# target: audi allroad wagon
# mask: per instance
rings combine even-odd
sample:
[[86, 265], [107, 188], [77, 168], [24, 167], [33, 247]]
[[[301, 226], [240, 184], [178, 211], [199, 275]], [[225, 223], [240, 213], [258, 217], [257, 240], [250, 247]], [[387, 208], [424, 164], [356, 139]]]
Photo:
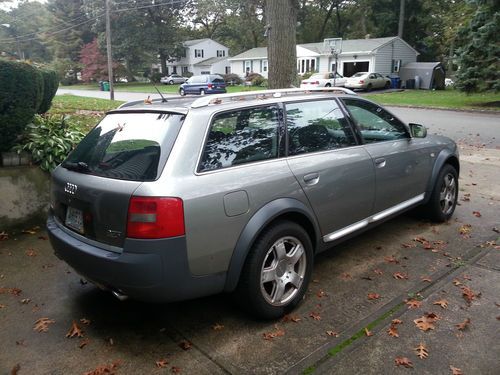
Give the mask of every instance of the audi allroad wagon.
[[314, 256], [349, 236], [372, 227], [417, 205], [428, 218], [440, 222], [448, 220], [454, 212], [458, 190], [459, 160], [456, 143], [446, 137], [427, 135], [423, 125], [404, 123], [386, 109], [345, 89], [333, 88], [314, 90], [289, 89], [171, 99], [166, 102], [132, 102], [109, 112], [52, 174], [51, 202], [47, 228], [55, 253], [85, 278], [122, 299], [129, 297], [144, 301], [165, 302], [189, 299], [224, 292], [233, 292], [237, 300], [254, 315], [263, 318], [277, 318], [297, 306], [306, 292], [313, 268]]

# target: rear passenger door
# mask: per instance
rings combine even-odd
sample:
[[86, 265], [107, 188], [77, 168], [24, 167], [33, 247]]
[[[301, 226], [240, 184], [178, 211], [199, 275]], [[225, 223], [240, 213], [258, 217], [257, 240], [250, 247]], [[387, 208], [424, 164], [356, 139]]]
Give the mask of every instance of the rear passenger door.
[[374, 103], [354, 98], [344, 98], [342, 100], [346, 106], [362, 137], [366, 151], [372, 156], [376, 175], [376, 196], [374, 213], [378, 213], [409, 200], [422, 200], [425, 190], [432, 162], [427, 140], [423, 139], [412, 139], [405, 125], [390, 113]]
[[364, 219], [370, 215], [374, 201], [375, 187], [374, 169], [370, 156], [363, 147], [358, 145], [352, 129], [335, 99], [291, 103], [285, 104], [288, 139], [288, 164], [307, 197], [316, 215], [325, 241], [335, 240], [350, 231], [347, 227]]

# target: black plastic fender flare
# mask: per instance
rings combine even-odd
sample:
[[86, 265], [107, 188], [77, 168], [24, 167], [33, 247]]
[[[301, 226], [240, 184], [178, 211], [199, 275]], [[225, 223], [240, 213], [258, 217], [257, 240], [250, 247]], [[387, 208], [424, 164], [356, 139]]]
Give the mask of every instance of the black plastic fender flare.
[[232, 255], [227, 274], [224, 291], [229, 292], [233, 291], [236, 287], [247, 256], [255, 240], [266, 226], [275, 219], [284, 214], [291, 213], [295, 213], [300, 214], [307, 218], [314, 228], [315, 236], [312, 240], [313, 245], [316, 246], [320, 238], [320, 233], [319, 226], [311, 209], [299, 200], [291, 198], [280, 198], [266, 204], [256, 212], [246, 225], [240, 235]]
[[[426, 190], [426, 195], [423, 203], [425, 203], [429, 200], [435, 185], [436, 181], [443, 166], [451, 159], [455, 159], [456, 163], [459, 164], [459, 160], [458, 155], [454, 152], [448, 149], [443, 149], [439, 154], [436, 159]], [[459, 174], [459, 168], [456, 173]]]

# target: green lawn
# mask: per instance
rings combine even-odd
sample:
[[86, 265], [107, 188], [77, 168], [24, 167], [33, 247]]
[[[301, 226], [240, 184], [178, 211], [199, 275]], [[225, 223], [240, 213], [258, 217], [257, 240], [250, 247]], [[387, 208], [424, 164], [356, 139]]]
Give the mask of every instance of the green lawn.
[[56, 115], [66, 115], [70, 117], [70, 121], [77, 124], [85, 133], [96, 124], [106, 111], [117, 108], [123, 101], [112, 101], [105, 99], [101, 99], [82, 97], [71, 95], [58, 95], [53, 98], [51, 109], [49, 110], [49, 114]]
[[451, 89], [445, 90], [408, 90], [406, 91], [364, 95], [368, 98], [381, 104], [390, 105], [415, 106], [433, 108], [464, 109], [470, 109], [493, 110], [500, 111], [500, 94], [487, 93], [466, 95], [467, 94]]
[[[115, 91], [135, 92], [150, 93], [157, 93], [152, 83], [144, 83], [134, 82], [132, 83], [116, 83], [114, 86]], [[99, 90], [99, 85], [95, 83], [93, 84], [80, 84], [68, 86], [60, 86], [61, 89], [88, 90]], [[227, 93], [234, 93], [243, 91], [247, 91], [262, 90], [266, 87], [255, 86], [245, 87], [247, 86], [227, 86]], [[156, 87], [163, 93], [178, 93], [179, 85], [171, 85], [157, 84]]]

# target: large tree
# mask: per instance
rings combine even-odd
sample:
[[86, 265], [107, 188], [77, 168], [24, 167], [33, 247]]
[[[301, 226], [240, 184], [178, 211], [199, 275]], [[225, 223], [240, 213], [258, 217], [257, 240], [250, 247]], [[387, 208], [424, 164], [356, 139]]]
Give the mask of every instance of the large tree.
[[267, 20], [266, 33], [268, 37], [268, 51], [269, 71], [268, 75], [269, 85], [270, 89], [291, 87], [296, 82], [296, 34], [297, 12], [298, 4], [296, 0], [267, 0], [266, 9]]

